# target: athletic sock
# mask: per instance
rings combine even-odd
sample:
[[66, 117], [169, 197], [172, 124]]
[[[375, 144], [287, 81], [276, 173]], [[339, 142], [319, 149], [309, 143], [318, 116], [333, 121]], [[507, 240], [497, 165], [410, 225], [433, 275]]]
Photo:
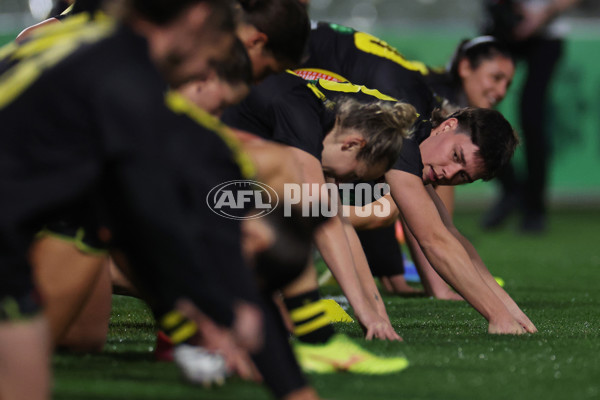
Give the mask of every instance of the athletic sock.
[[326, 343], [335, 333], [333, 326], [329, 317], [327, 316], [324, 304], [320, 302], [321, 298], [317, 289], [293, 297], [284, 299], [285, 304], [290, 314], [291, 319], [294, 324], [294, 333], [300, 341], [308, 343]]
[[159, 327], [171, 341], [175, 345], [186, 342], [194, 336], [198, 331], [196, 324], [191, 320], [183, 315], [179, 312], [174, 310], [161, 317], [159, 323]]

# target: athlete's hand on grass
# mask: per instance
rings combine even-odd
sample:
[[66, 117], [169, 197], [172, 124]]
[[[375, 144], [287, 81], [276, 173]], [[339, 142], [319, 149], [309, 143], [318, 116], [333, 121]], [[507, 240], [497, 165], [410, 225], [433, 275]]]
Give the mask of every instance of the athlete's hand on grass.
[[359, 322], [360, 322], [365, 332], [365, 340], [371, 340], [375, 338], [383, 340], [393, 340], [402, 341], [403, 339], [397, 334], [389, 321], [377, 314], [370, 314], [363, 318], [359, 318]]
[[525, 329], [527, 333], [536, 333], [537, 329], [530, 319], [527, 316], [519, 307], [513, 300], [509, 302], [505, 303], [505, 305], [510, 313], [517, 322]]
[[513, 316], [521, 325], [528, 333], [535, 333], [537, 332], [537, 328], [527, 316], [528, 315], [524, 314], [521, 310], [518, 310], [518, 312], [512, 312]]
[[502, 318], [491, 320], [488, 327], [488, 333], [493, 334], [508, 334], [519, 335], [527, 333], [525, 329], [518, 321], [511, 317]]
[[221, 354], [225, 359], [228, 371], [238, 374], [243, 379], [261, 382], [262, 378], [254, 364], [251, 360], [247, 351], [239, 346], [231, 330], [220, 327], [207, 317], [199, 326], [199, 330], [201, 338], [201, 345], [211, 351]]

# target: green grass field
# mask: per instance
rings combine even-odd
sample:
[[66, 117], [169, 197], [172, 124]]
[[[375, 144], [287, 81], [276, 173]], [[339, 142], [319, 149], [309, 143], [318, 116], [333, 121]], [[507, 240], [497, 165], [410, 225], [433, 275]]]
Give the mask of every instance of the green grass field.
[[[407, 356], [412, 365], [399, 374], [375, 377], [344, 374], [309, 376], [310, 380], [322, 397], [328, 399], [571, 399], [600, 399], [600, 254], [600, 210], [572, 211], [556, 211], [551, 218], [551, 230], [545, 236], [533, 237], [519, 235], [511, 227], [496, 233], [483, 233], [477, 226], [479, 213], [458, 213], [456, 220], [458, 227], [473, 243], [494, 274], [505, 279], [507, 289], [539, 328], [539, 334], [516, 337], [487, 335], [485, 320], [466, 304], [421, 298], [403, 299], [395, 297], [385, 297], [391, 319], [404, 339], [404, 343], [362, 342], [369, 349], [379, 354]], [[208, 390], [183, 383], [175, 365], [153, 362], [154, 326], [150, 314], [139, 301], [115, 296], [109, 340], [103, 353], [98, 355], [56, 354], [53, 362], [55, 377], [54, 399], [269, 399], [269, 393], [262, 387], [233, 378], [224, 387]], [[339, 324], [338, 329], [355, 338], [362, 337], [358, 324]], [[328, 289], [325, 294], [338, 295], [340, 290]]]

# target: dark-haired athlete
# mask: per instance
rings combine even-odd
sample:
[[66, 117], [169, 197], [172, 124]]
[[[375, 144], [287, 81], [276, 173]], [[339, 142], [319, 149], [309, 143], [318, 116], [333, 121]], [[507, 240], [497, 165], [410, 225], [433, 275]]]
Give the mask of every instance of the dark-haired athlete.
[[310, 28], [310, 23], [305, 8], [296, 0], [237, 0], [240, 8], [240, 21], [237, 32], [238, 36], [245, 46], [252, 63], [254, 80], [259, 81], [271, 74], [281, 72], [289, 68], [294, 68], [300, 64], [305, 54], [305, 47], [308, 39]]
[[[514, 333], [535, 332], [535, 327], [503, 289], [499, 287], [470, 244], [452, 227], [443, 206], [439, 207], [437, 194], [422, 184], [451, 185], [468, 183], [478, 179], [489, 179], [511, 158], [516, 144], [516, 136], [508, 123], [498, 112], [474, 109], [448, 119], [430, 131], [430, 144], [440, 146], [434, 160], [428, 164], [422, 164], [420, 148], [425, 144], [404, 145], [399, 162], [385, 175], [393, 197], [407, 226], [409, 235], [413, 234], [424, 254], [436, 271], [488, 320], [490, 333]], [[310, 58], [304, 66], [311, 69], [331, 70], [335, 75], [379, 90], [414, 105], [426, 119], [431, 113], [433, 95], [420, 75], [428, 70], [424, 64], [407, 60], [396, 50], [381, 40], [368, 34], [337, 25], [320, 24], [312, 31], [309, 43]], [[403, 159], [410, 160], [410, 167], [401, 167]], [[448, 142], [441, 140], [448, 137], [455, 139]]]
[[[491, 108], [503, 99], [512, 80], [515, 67], [513, 58], [506, 45], [491, 36], [482, 36], [460, 42], [446, 70], [428, 69], [423, 77], [428, 86], [448, 104], [443, 105], [446, 110], [458, 109], [469, 106], [474, 107]], [[406, 292], [409, 287], [404, 282], [402, 261], [393, 226], [362, 230], [358, 233], [374, 273], [379, 276], [382, 282], [390, 292]], [[446, 285], [438, 274], [434, 271], [418, 249], [413, 244], [413, 257], [421, 264], [419, 270], [428, 293], [438, 298], [449, 299], [463, 299]], [[452, 217], [454, 207], [454, 187], [437, 185], [436, 191]]]
[[546, 230], [546, 197], [550, 156], [549, 132], [546, 126], [548, 115], [547, 99], [553, 75], [563, 52], [563, 37], [565, 30], [558, 18], [581, 0], [512, 0], [496, 1], [486, 0], [481, 2], [485, 15], [484, 32], [502, 38], [516, 57], [528, 66], [518, 103], [520, 123], [524, 140], [524, 150], [526, 170], [523, 177], [519, 176], [511, 165], [505, 168], [499, 176], [501, 187], [501, 195], [492, 208], [487, 212], [482, 220], [482, 226], [489, 229], [499, 227], [511, 213], [518, 209], [522, 212], [520, 228], [523, 233], [538, 234]]

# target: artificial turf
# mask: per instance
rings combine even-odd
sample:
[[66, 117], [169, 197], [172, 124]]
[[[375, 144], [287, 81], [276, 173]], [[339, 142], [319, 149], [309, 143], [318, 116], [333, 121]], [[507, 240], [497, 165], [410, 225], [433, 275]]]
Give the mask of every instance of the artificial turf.
[[[408, 357], [411, 366], [401, 373], [383, 376], [361, 376], [342, 373], [331, 375], [312, 375], [308, 378], [324, 399], [600, 399], [600, 254], [600, 210], [583, 210], [561, 210], [551, 213], [549, 233], [539, 236], [520, 236], [511, 226], [498, 232], [484, 233], [477, 226], [479, 212], [458, 212], [455, 219], [460, 231], [471, 240], [492, 272], [506, 281], [506, 288], [538, 327], [540, 333], [518, 337], [487, 335], [485, 320], [465, 303], [434, 300], [426, 298], [403, 298], [384, 296], [392, 322], [404, 339], [404, 343], [360, 342], [377, 354]], [[233, 378], [222, 388], [205, 389], [184, 383], [174, 364], [153, 362], [154, 326], [150, 313], [140, 301], [115, 295], [108, 343], [101, 355], [57, 354], [53, 360], [55, 378], [54, 399], [270, 399], [269, 393], [260, 386]], [[361, 332], [357, 324], [337, 324], [337, 329], [360, 341]], [[325, 294], [340, 295], [339, 288], [326, 288]]]

